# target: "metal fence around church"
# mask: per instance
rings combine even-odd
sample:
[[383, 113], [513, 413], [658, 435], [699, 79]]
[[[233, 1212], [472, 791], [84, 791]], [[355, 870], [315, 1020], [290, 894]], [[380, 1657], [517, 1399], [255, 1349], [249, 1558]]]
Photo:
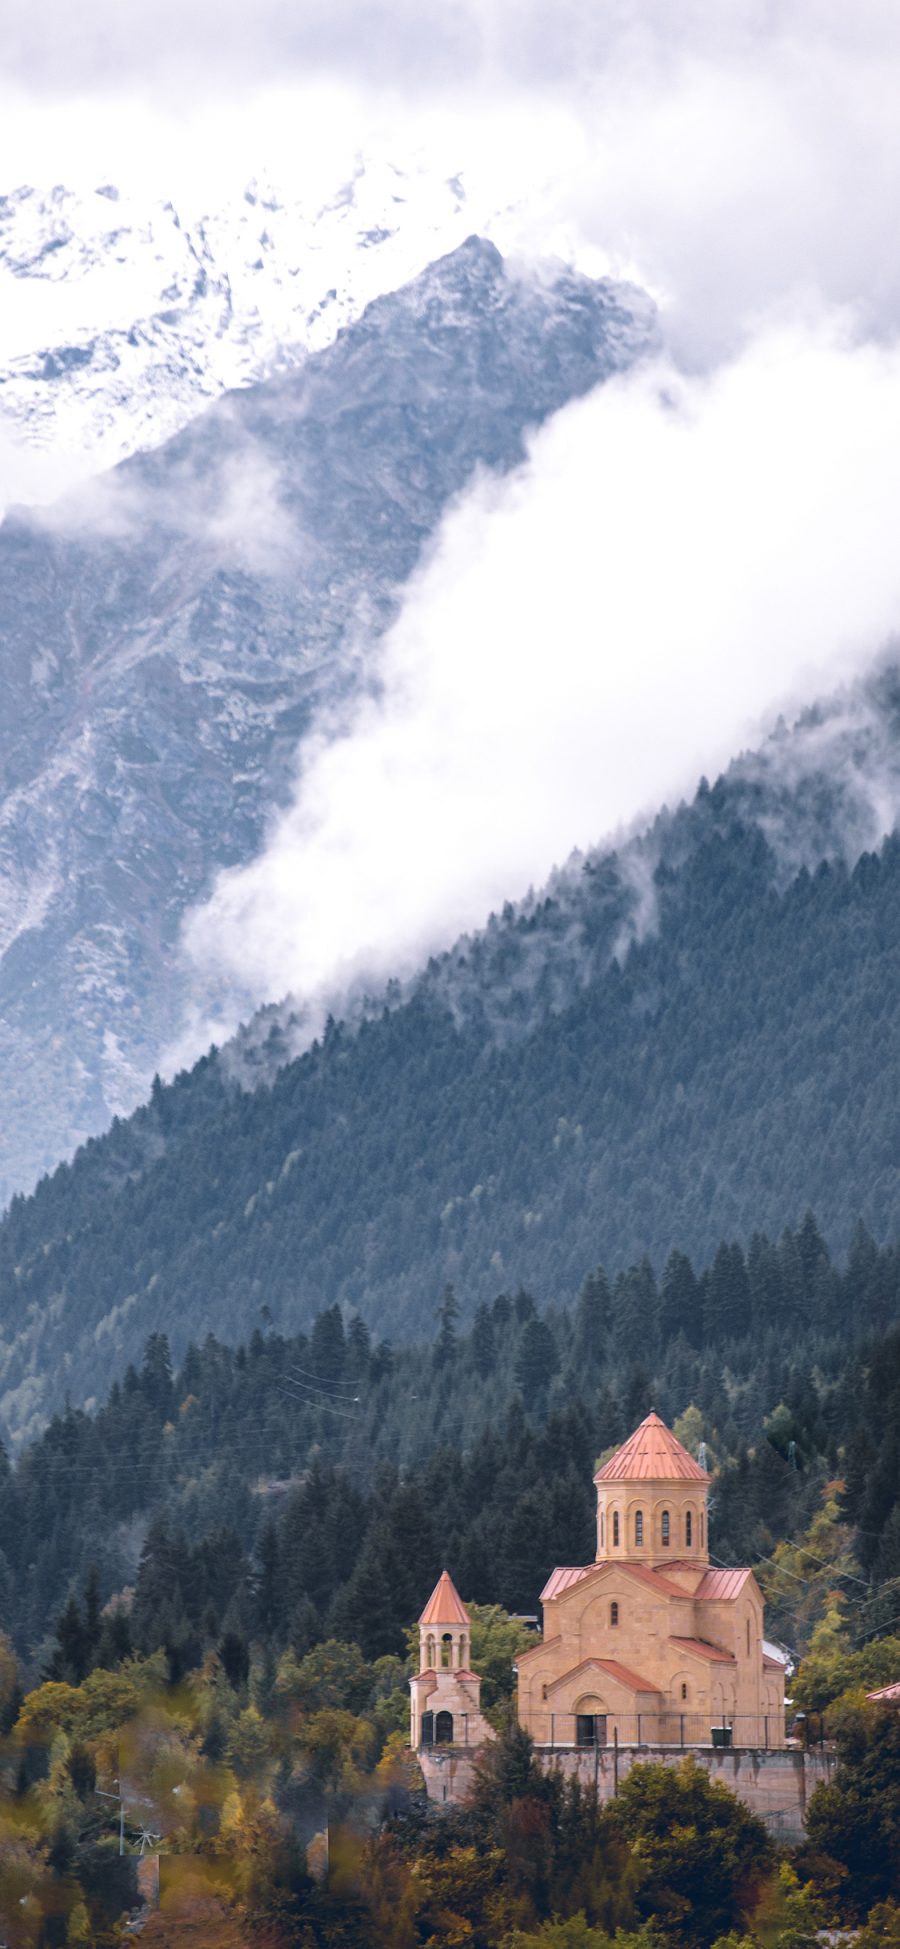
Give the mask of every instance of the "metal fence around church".
[[[626, 1748], [670, 1749], [687, 1752], [697, 1749], [755, 1751], [770, 1751], [805, 1742], [786, 1739], [784, 1715], [728, 1715], [718, 1722], [707, 1714], [651, 1711], [628, 1714], [577, 1714], [549, 1711], [529, 1714], [528, 1726], [536, 1746], [542, 1751], [585, 1751], [590, 1752]], [[474, 1730], [470, 1738], [469, 1715], [444, 1713], [427, 1730], [423, 1746], [467, 1748], [481, 1743]]]

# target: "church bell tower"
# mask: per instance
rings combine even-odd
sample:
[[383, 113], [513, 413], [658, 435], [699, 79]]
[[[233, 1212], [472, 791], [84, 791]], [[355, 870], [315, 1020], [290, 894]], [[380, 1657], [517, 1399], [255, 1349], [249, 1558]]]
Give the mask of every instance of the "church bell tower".
[[439, 1747], [464, 1752], [476, 1749], [494, 1735], [480, 1708], [480, 1678], [470, 1669], [471, 1621], [448, 1573], [444, 1570], [419, 1620], [419, 1671], [411, 1680], [411, 1747], [423, 1756]]

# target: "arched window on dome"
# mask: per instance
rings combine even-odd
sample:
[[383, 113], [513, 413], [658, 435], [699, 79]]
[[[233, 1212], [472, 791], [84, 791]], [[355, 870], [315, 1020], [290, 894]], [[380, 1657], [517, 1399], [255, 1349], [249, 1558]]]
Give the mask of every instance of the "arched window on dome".
[[662, 1511], [661, 1526], [661, 1538], [663, 1547], [669, 1547], [670, 1543], [670, 1513], [667, 1509]]
[[635, 1544], [637, 1548], [643, 1546], [644, 1538], [644, 1521], [643, 1512], [639, 1510], [635, 1514]]
[[452, 1661], [451, 1657], [452, 1647], [452, 1634], [448, 1632], [443, 1634], [441, 1641], [441, 1667], [444, 1669], [449, 1669]]
[[693, 1537], [693, 1516], [691, 1510], [687, 1510], [685, 1518], [685, 1541], [688, 1548], [692, 1547]]
[[612, 1537], [613, 1547], [618, 1549], [620, 1538], [620, 1522], [618, 1509], [613, 1512], [612, 1522], [613, 1532]]
[[435, 1667], [435, 1642], [433, 1637], [429, 1636], [427, 1640], [426, 1652], [428, 1669], [433, 1670]]
[[618, 1627], [619, 1621], [619, 1605], [617, 1601], [613, 1600], [610, 1604], [610, 1627], [614, 1628]]

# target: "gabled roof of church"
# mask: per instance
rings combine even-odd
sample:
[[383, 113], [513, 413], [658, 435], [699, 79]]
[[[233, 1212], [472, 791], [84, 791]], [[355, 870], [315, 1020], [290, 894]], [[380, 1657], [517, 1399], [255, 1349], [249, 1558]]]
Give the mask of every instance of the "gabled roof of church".
[[585, 1566], [558, 1566], [552, 1571], [549, 1579], [540, 1594], [540, 1602], [544, 1604], [559, 1597], [589, 1576], [598, 1576], [602, 1573], [614, 1572], [637, 1579], [661, 1594], [684, 1599], [689, 1595], [682, 1587], [670, 1580], [658, 1569], [624, 1558], [605, 1558]]
[[595, 1474], [594, 1482], [690, 1480], [707, 1483], [708, 1473], [690, 1455], [653, 1410], [627, 1440]]
[[596, 1565], [582, 1566], [559, 1566], [555, 1567], [540, 1594], [539, 1601], [544, 1604], [559, 1596], [562, 1592], [583, 1579]]
[[591, 1669], [600, 1671], [611, 1676], [630, 1690], [640, 1693], [660, 1695], [660, 1687], [617, 1660], [591, 1656], [576, 1666], [564, 1672], [546, 1688], [548, 1697], [576, 1677]]
[[720, 1662], [732, 1664], [736, 1662], [734, 1654], [707, 1641], [697, 1638], [671, 1635], [669, 1641], [680, 1649], [711, 1662]]
[[440, 1624], [461, 1625], [470, 1623], [469, 1615], [462, 1602], [446, 1569], [441, 1575], [435, 1588], [419, 1620], [419, 1625], [436, 1625]]
[[705, 1571], [703, 1578], [695, 1593], [695, 1599], [701, 1601], [732, 1601], [739, 1595], [747, 1581], [753, 1574], [749, 1568], [722, 1568], [709, 1569]]

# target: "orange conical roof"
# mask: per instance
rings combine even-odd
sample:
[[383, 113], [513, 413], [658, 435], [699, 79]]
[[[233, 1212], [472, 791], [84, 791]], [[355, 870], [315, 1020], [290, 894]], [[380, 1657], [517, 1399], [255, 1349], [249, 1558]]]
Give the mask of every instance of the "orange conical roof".
[[690, 1455], [655, 1412], [651, 1412], [628, 1439], [595, 1474], [594, 1482], [690, 1480], [707, 1482], [707, 1473]]
[[464, 1606], [446, 1569], [441, 1575], [435, 1588], [419, 1620], [419, 1625], [437, 1625], [442, 1624], [461, 1625], [470, 1623], [469, 1615]]

